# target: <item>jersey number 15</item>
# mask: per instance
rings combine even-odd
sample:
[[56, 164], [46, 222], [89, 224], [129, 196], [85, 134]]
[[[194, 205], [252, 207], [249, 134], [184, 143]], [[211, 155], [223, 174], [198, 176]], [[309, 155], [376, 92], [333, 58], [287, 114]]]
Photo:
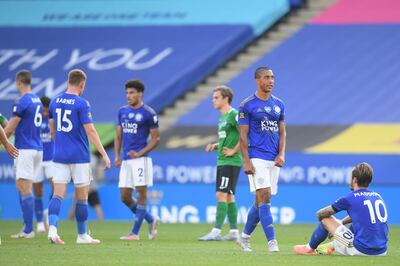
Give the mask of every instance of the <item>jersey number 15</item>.
[[[69, 132], [72, 130], [73, 126], [72, 122], [69, 118], [68, 116], [71, 115], [72, 111], [73, 110], [63, 110], [60, 108], [56, 108], [55, 111], [56, 111], [57, 119], [57, 131]], [[66, 124], [66, 126], [63, 125]]]

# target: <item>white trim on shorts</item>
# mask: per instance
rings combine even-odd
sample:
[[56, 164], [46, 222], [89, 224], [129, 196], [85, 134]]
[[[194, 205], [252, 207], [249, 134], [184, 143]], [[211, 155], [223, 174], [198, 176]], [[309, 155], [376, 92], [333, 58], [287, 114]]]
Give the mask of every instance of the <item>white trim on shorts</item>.
[[38, 175], [36, 175], [34, 180], [33, 181], [34, 183], [38, 183], [42, 182], [46, 179], [52, 179], [54, 175], [54, 169], [53, 162], [49, 160], [50, 161], [42, 161], [41, 167], [39, 167]]
[[54, 162], [53, 165], [54, 174], [53, 179], [53, 183], [59, 183], [68, 184], [72, 180], [76, 188], [77, 187], [81, 187], [88, 186], [92, 179], [92, 171], [89, 163], [66, 164]]
[[16, 170], [16, 180], [21, 179], [25, 179], [29, 180], [34, 181], [36, 176], [38, 175], [39, 169], [41, 165], [43, 152], [38, 150], [28, 149], [21, 149], [20, 148], [18, 157], [14, 160], [14, 166]]
[[365, 254], [359, 251], [355, 248], [353, 243], [354, 239], [354, 235], [352, 231], [344, 225], [340, 225], [336, 230], [333, 237], [333, 246], [338, 253], [347, 256], [384, 256], [388, 253], [387, 252], [377, 255], [371, 255]]
[[123, 160], [121, 166], [119, 176], [119, 182], [118, 186], [121, 188], [131, 188], [133, 189], [138, 186], [144, 186], [151, 187], [153, 184], [153, 170], [152, 159], [149, 157], [142, 157], [138, 158], [126, 160]]
[[257, 158], [252, 158], [251, 161], [255, 169], [255, 175], [248, 175], [249, 180], [250, 190], [254, 194], [256, 190], [264, 188], [271, 188], [271, 194], [276, 195], [278, 191], [278, 182], [280, 167], [275, 166], [275, 162], [261, 159]]

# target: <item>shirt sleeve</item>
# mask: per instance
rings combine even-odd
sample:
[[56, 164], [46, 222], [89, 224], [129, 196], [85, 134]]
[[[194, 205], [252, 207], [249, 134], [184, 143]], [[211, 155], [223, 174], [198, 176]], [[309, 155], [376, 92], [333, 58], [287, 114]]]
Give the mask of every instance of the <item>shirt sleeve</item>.
[[149, 115], [148, 124], [150, 129], [157, 128], [158, 128], [158, 117], [156, 113], [150, 112]]
[[90, 105], [88, 101], [83, 101], [81, 104], [79, 115], [80, 122], [83, 124], [86, 124], [93, 123], [91, 111]]
[[279, 118], [279, 122], [284, 121], [285, 121], [285, 107], [282, 103], [281, 109], [281, 113]]
[[13, 109], [13, 116], [23, 117], [25, 111], [28, 105], [27, 101], [24, 100], [24, 98], [21, 98], [14, 104]]
[[249, 112], [247, 107], [246, 104], [241, 104], [239, 108], [238, 124], [241, 125], [249, 125], [250, 117], [250, 112]]
[[349, 209], [348, 208], [348, 202], [347, 197], [342, 197], [337, 200], [331, 205], [335, 212], [339, 212], [345, 210]]
[[118, 116], [116, 122], [116, 126], [121, 126], [122, 125], [121, 116], [121, 108], [118, 112]]

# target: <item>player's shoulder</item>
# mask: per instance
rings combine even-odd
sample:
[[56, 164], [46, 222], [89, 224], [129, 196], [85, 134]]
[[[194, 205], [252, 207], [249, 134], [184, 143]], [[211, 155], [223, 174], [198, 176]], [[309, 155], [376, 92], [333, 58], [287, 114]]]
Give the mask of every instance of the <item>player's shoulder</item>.
[[127, 112], [125, 111], [129, 110], [129, 105], [124, 105], [120, 107], [118, 112], [120, 113], [123, 112]]
[[284, 104], [283, 100], [278, 97], [274, 95], [271, 95], [272, 99], [276, 102], [283, 106]]
[[249, 104], [250, 103], [257, 98], [255, 96], [254, 94], [252, 95], [251, 95], [243, 100], [240, 104], [240, 108], [241, 106], [242, 108]]
[[237, 114], [238, 116], [238, 110], [232, 107], [230, 111], [229, 110], [229, 115], [231, 118], [235, 118], [236, 119]]
[[149, 113], [149, 114], [153, 116], [156, 115], [157, 115], [157, 114], [154, 109], [149, 106], [150, 105], [144, 104], [143, 103], [143, 107], [145, 111]]

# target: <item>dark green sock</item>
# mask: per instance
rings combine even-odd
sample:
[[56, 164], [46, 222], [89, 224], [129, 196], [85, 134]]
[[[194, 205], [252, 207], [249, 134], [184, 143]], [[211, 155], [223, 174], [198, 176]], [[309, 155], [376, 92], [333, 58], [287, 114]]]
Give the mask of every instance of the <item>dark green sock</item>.
[[238, 211], [237, 207], [236, 202], [230, 202], [232, 203], [228, 203], [227, 207], [227, 211], [228, 219], [230, 224], [230, 228], [233, 229], [237, 229], [237, 219]]
[[215, 226], [213, 227], [220, 229], [221, 229], [224, 222], [225, 218], [227, 214], [227, 206], [226, 202], [218, 202], [217, 207], [216, 217]]

